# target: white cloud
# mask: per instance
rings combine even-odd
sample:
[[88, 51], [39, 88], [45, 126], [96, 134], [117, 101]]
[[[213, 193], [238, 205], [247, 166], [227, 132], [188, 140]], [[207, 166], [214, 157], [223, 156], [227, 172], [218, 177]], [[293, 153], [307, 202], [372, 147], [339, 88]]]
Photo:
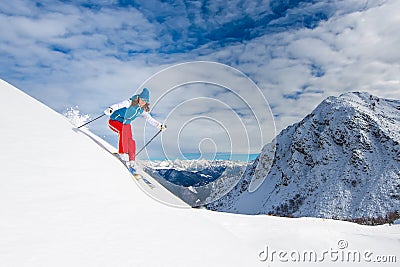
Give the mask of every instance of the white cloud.
[[[395, 30], [399, 24], [399, 18], [395, 13], [400, 3], [396, 1], [387, 1], [383, 4], [375, 6], [365, 6], [359, 11], [351, 6], [357, 12], [351, 12], [350, 7], [343, 3], [343, 10], [339, 10], [336, 15], [313, 29], [301, 29], [262, 36], [223, 52], [215, 52], [214, 57], [223, 62], [237, 62], [234, 66], [244, 71], [259, 83], [268, 99], [272, 105], [274, 113], [279, 114], [277, 121], [278, 130], [300, 119], [308, 113], [324, 98], [330, 95], [337, 95], [345, 91], [365, 90], [382, 97], [400, 98], [398, 73], [399, 69], [398, 59], [400, 55], [396, 45], [400, 37], [400, 32]], [[296, 96], [296, 100], [284, 98], [292, 95]]]

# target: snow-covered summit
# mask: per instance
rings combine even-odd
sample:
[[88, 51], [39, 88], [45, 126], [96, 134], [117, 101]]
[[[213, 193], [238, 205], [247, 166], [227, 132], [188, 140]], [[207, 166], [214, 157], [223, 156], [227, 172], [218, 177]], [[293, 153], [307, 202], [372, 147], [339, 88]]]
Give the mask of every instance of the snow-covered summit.
[[400, 101], [384, 99], [365, 93], [355, 92], [327, 98], [310, 114], [301, 121], [283, 130], [276, 138], [276, 149], [271, 170], [265, 174], [264, 183], [254, 192], [249, 192], [248, 186], [257, 174], [256, 166], [271, 157], [268, 153], [261, 153], [255, 163], [249, 167], [244, 177], [232, 191], [223, 198], [208, 207], [212, 209], [237, 213], [256, 214], [274, 214], [296, 216], [309, 216], [331, 218], [351, 218], [383, 216], [400, 208]]

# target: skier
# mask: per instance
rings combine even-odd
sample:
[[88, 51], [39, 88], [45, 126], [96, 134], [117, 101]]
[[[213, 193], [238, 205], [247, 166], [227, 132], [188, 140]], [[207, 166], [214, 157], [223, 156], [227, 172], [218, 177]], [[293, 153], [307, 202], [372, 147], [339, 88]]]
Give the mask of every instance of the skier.
[[166, 129], [166, 126], [162, 124], [153, 118], [152, 117], [149, 112], [149, 102], [150, 94], [148, 89], [144, 88], [140, 94], [132, 96], [129, 100], [126, 100], [116, 104], [114, 104], [107, 108], [104, 112], [106, 115], [110, 116], [109, 123], [109, 128], [119, 134], [118, 151], [121, 159], [126, 162], [127, 167], [131, 173], [135, 174], [136, 170], [135, 169], [136, 143], [132, 136], [131, 123], [134, 120], [140, 115], [144, 116], [149, 123], [162, 131]]

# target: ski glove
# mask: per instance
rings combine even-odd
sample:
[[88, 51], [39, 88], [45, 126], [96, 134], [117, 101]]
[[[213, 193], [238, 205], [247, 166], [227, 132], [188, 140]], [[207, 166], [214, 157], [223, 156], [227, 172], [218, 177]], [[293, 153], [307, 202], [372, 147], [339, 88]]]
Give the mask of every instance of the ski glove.
[[104, 114], [109, 116], [113, 113], [113, 109], [110, 107], [108, 108], [105, 110], [104, 109]]
[[165, 125], [159, 124], [161, 125], [157, 126], [158, 129], [162, 131], [166, 130], [167, 128], [167, 126]]

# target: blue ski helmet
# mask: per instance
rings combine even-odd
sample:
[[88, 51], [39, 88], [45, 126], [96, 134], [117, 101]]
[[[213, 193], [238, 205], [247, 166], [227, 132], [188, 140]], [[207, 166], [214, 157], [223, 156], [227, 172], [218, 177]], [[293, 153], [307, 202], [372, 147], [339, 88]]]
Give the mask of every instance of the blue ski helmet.
[[150, 100], [150, 94], [148, 89], [147, 88], [143, 88], [142, 92], [138, 95], [139, 97], [140, 98], [141, 98], [148, 103]]

